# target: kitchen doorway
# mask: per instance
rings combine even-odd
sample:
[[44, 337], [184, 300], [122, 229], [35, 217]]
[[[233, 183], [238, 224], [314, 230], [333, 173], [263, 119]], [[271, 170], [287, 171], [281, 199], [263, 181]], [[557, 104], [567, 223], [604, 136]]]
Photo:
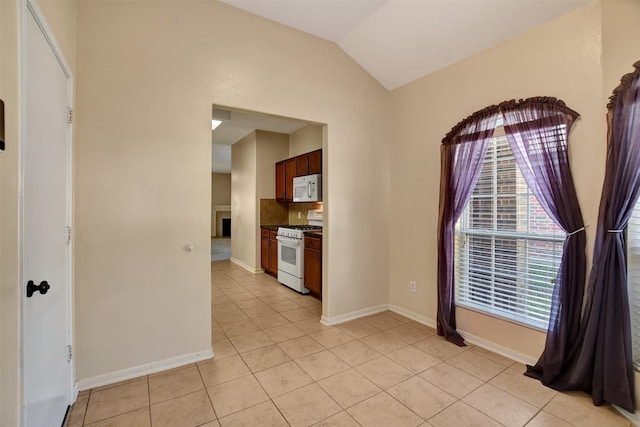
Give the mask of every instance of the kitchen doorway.
[[[225, 220], [219, 217], [219, 209], [228, 203], [230, 235], [230, 261], [252, 273], [265, 271], [261, 231], [264, 226], [274, 227], [295, 225], [300, 226], [308, 223], [307, 214], [310, 209], [324, 209], [327, 194], [319, 203], [295, 203], [276, 194], [276, 163], [301, 157], [306, 153], [321, 152], [326, 145], [326, 125], [311, 121], [279, 116], [213, 104], [212, 109], [212, 213], [212, 234], [217, 238], [224, 234]], [[223, 183], [216, 187], [216, 174], [228, 173], [230, 185], [230, 196], [223, 200], [219, 196]], [[322, 177], [326, 184], [327, 176], [327, 163], [323, 161], [321, 165]], [[320, 154], [321, 161], [326, 159], [326, 155]]]

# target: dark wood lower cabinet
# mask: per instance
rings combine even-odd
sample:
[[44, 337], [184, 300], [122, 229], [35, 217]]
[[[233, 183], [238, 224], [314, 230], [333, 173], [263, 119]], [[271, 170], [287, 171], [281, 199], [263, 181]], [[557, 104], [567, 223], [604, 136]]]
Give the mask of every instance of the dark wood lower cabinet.
[[278, 243], [276, 237], [278, 231], [274, 231], [266, 229], [261, 229], [261, 267], [265, 272], [274, 276], [277, 276], [278, 266]]
[[320, 299], [322, 299], [322, 239], [319, 237], [305, 235], [304, 262], [304, 286], [309, 289], [310, 293]]
[[269, 246], [270, 256], [269, 273], [277, 277], [278, 271], [278, 242], [276, 238], [277, 234], [277, 231], [270, 231], [270, 235]]

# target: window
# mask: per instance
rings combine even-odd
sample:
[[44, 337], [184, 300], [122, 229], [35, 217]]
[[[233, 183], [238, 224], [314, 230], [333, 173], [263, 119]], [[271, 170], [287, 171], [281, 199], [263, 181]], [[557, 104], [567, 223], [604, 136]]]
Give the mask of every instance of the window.
[[640, 204], [636, 204], [628, 224], [626, 237], [627, 249], [627, 271], [628, 279], [627, 284], [629, 295], [630, 314], [631, 322], [632, 352], [632, 358], [634, 366], [637, 370], [640, 370]]
[[480, 311], [546, 330], [548, 324], [552, 292], [562, 256], [565, 234], [546, 213], [530, 190], [520, 172], [502, 127], [498, 127], [489, 145], [477, 184], [467, 205], [456, 225], [455, 234], [455, 266], [456, 300], [457, 305]]

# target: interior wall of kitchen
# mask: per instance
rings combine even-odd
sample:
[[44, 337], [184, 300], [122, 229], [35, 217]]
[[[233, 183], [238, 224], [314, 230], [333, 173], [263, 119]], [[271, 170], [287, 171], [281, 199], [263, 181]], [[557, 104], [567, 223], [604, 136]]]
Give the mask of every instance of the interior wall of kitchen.
[[[256, 140], [257, 152], [255, 169], [256, 171], [256, 205], [258, 208], [255, 213], [256, 217], [256, 224], [260, 225], [260, 199], [274, 198], [275, 194], [275, 163], [287, 157], [290, 141], [289, 135], [285, 134], [258, 130], [256, 133]], [[256, 257], [253, 261], [252, 267], [255, 271], [261, 268], [261, 260], [260, 231], [259, 227], [254, 227], [254, 236], [252, 241], [256, 250]]]
[[212, 172], [211, 177], [211, 235], [219, 236], [217, 220], [223, 212], [218, 212], [217, 216], [215, 208], [221, 206], [231, 206], [231, 173], [218, 173]]
[[232, 146], [231, 198], [232, 202], [231, 227], [231, 260], [250, 269], [255, 270], [253, 259], [257, 257], [254, 239], [254, 231], [258, 226], [255, 213], [259, 209], [256, 202], [257, 180], [256, 160], [257, 156], [256, 130], [236, 143]]
[[[79, 69], [76, 138], [76, 204], [77, 376], [81, 380], [205, 350], [210, 347], [210, 272], [207, 230], [210, 226], [210, 114], [212, 104], [329, 124], [324, 157], [331, 179], [324, 181], [328, 230], [324, 235], [325, 283], [329, 283], [323, 306], [324, 316], [331, 318], [386, 304], [388, 296], [389, 142], [389, 93], [334, 44], [217, 2], [90, 1], [78, 3], [77, 63]], [[363, 206], [378, 206], [364, 217], [356, 212]], [[252, 234], [256, 229], [255, 216], [245, 221]], [[235, 217], [231, 219], [235, 236], [241, 221]], [[195, 251], [187, 254], [183, 248], [193, 243]], [[153, 283], [154, 293], [150, 295], [148, 283]], [[248, 259], [257, 259], [254, 248]]]
[[[638, 59], [638, 46], [628, 48], [617, 63], [616, 70], [603, 86], [603, 71], [607, 75], [608, 56], [617, 49], [621, 37], [626, 43], [637, 38], [638, 2], [627, 1], [624, 6], [615, 2], [594, 2], [471, 57], [422, 78], [392, 92], [392, 99], [395, 141], [391, 156], [390, 284], [389, 293], [390, 304], [434, 324], [436, 317], [437, 227], [440, 177], [439, 150], [442, 138], [458, 122], [479, 109], [505, 100], [541, 96], [552, 96], [563, 100], [581, 115], [570, 135], [570, 155], [575, 183], [587, 229], [588, 260], [591, 256], [604, 170], [606, 140], [605, 103], [602, 92], [609, 94], [622, 74], [631, 70], [631, 64]], [[546, 333], [458, 307], [457, 314], [458, 328], [477, 342], [491, 345], [522, 360], [536, 361], [543, 348]], [[409, 280], [417, 280], [417, 294], [409, 292]], [[618, 19], [628, 13], [624, 21], [629, 26], [620, 26]], [[611, 38], [611, 44], [602, 36], [608, 32]]]
[[[22, 391], [20, 377], [20, 332], [19, 317], [22, 291], [21, 262], [19, 240], [19, 140], [20, 136], [19, 77], [19, 7], [23, 6], [14, 0], [0, 1], [0, 98], [5, 102], [5, 136], [6, 150], [0, 154], [0, 365], [0, 425], [13, 426], [20, 425], [20, 415], [22, 400]], [[76, 68], [76, 52], [75, 48], [76, 32], [76, 2], [68, 1], [40, 1], [39, 5], [61, 48], [66, 60], [73, 72]]]
[[294, 157], [298, 155], [317, 150], [322, 148], [322, 125], [315, 125], [311, 124], [304, 127], [295, 132], [294, 132], [289, 135], [290, 141], [288, 157]]

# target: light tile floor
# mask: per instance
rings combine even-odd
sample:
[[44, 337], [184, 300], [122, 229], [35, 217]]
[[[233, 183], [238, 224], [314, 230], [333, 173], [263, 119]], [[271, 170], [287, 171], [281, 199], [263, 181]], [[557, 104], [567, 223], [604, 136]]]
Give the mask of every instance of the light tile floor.
[[70, 426], [223, 426], [432, 426], [436, 427], [493, 426], [570, 426], [589, 427], [630, 426], [630, 422], [608, 407], [594, 407], [588, 395], [581, 393], [558, 393], [523, 375], [524, 366], [473, 345], [460, 348], [438, 337], [433, 329], [389, 311], [332, 327], [320, 324], [321, 303], [312, 297], [299, 295], [265, 274], [250, 274], [228, 262], [212, 262], [212, 339], [215, 355], [214, 359], [80, 393], [70, 416]]

